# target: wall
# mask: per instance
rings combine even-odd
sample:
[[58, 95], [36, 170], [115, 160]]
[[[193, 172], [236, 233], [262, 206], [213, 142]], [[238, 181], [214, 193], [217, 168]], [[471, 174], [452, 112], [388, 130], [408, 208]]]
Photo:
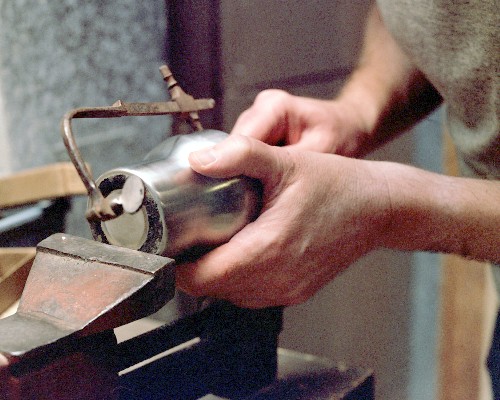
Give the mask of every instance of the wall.
[[[66, 0], [54, 1], [0, 0], [0, 174], [38, 166], [60, 160], [68, 160], [59, 132], [59, 123], [65, 112], [75, 107], [112, 105], [118, 98], [127, 101], [158, 101], [167, 99], [167, 90], [157, 69], [165, 60], [166, 34], [166, 13], [164, 1], [156, 0], [144, 2], [121, 0], [111, 2]], [[143, 117], [103, 121], [93, 120], [79, 120], [74, 123], [76, 138], [85, 159], [91, 164], [95, 175], [117, 166], [138, 161], [170, 131], [170, 119], [163, 117], [148, 118]], [[89, 231], [82, 219], [85, 199], [74, 201], [74, 211], [68, 219], [68, 232], [89, 237]]]

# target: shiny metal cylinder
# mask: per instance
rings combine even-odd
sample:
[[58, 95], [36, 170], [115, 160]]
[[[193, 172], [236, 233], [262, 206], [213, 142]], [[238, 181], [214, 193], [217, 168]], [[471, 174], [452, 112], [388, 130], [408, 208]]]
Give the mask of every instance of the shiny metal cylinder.
[[125, 182], [137, 182], [143, 188], [137, 210], [123, 212], [116, 218], [105, 221], [89, 221], [94, 239], [106, 243], [170, 257], [193, 257], [228, 240], [243, 227], [257, 217], [260, 208], [261, 198], [261, 183], [246, 177], [236, 177], [228, 179], [219, 179], [202, 176], [191, 169], [188, 162], [189, 153], [215, 144], [227, 137], [226, 133], [214, 130], [206, 130], [190, 134], [170, 137], [151, 152], [142, 164], [130, 167], [114, 169], [103, 174], [96, 182], [103, 195], [118, 198], [129, 195], [130, 190], [124, 190]]

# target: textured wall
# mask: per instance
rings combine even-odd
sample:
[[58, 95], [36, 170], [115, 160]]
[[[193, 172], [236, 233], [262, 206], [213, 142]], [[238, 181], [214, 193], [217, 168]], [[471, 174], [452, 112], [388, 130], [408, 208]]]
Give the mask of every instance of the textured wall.
[[[128, 101], [151, 101], [166, 100], [167, 92], [157, 68], [164, 62], [166, 51], [166, 14], [164, 1], [154, 0], [143, 2], [120, 0], [111, 2], [66, 0], [54, 1], [0, 0], [0, 141], [1, 173], [18, 170], [67, 159], [59, 131], [60, 118], [70, 109], [83, 106], [109, 106], [117, 99]], [[138, 161], [170, 131], [170, 119], [166, 117], [109, 119], [107, 120], [79, 120], [74, 123], [77, 141], [85, 158], [91, 165], [96, 175], [110, 168]], [[69, 229], [79, 233], [81, 219], [70, 218]], [[75, 208], [81, 208], [81, 200], [76, 202]]]

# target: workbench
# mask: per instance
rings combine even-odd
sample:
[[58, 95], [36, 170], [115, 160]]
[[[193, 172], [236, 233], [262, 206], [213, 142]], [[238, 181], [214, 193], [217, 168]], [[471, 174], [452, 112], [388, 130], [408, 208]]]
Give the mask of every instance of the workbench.
[[276, 399], [284, 400], [337, 399], [374, 399], [374, 380], [372, 371], [347, 367], [322, 358], [277, 348], [277, 335], [281, 327], [281, 309], [249, 310], [241, 309], [224, 302], [217, 302], [207, 309], [171, 324], [163, 325], [143, 334], [119, 342], [113, 330], [82, 338], [75, 337], [44, 350], [35, 357], [13, 365], [0, 365], [0, 398], [7, 400], [52, 399], [68, 400], [85, 399], [133, 400], [146, 399]]

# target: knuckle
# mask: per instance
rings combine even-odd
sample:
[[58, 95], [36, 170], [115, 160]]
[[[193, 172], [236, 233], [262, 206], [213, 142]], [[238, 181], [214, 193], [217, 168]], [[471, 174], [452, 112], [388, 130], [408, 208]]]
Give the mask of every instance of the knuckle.
[[301, 304], [305, 302], [311, 297], [308, 293], [303, 292], [299, 292], [297, 293], [289, 293], [287, 297], [286, 295], [285, 302], [287, 303], [283, 304], [287, 306], [292, 306]]
[[251, 108], [248, 108], [242, 112], [241, 112], [236, 121], [235, 126], [236, 126], [239, 124], [245, 123], [245, 122], [254, 118], [254, 110], [251, 106]]
[[188, 285], [184, 284], [182, 285], [178, 285], [180, 290], [192, 296], [196, 297], [200, 297], [205, 295], [206, 294], [203, 287], [191, 284]]
[[240, 155], [241, 158], [246, 158], [252, 154], [253, 150], [253, 140], [247, 136], [241, 135], [231, 135], [227, 140], [231, 140], [232, 146], [235, 152]]
[[270, 102], [275, 102], [279, 103], [287, 100], [293, 96], [286, 91], [279, 89], [266, 89], [257, 94], [255, 99], [254, 104], [259, 104], [264, 103], [268, 104]]
[[274, 113], [276, 109], [277, 109], [287, 102], [291, 95], [282, 90], [276, 89], [267, 89], [257, 94], [252, 105], [241, 113], [240, 113], [234, 126], [242, 129], [247, 124], [256, 119], [261, 119], [263, 115], [266, 116]]

